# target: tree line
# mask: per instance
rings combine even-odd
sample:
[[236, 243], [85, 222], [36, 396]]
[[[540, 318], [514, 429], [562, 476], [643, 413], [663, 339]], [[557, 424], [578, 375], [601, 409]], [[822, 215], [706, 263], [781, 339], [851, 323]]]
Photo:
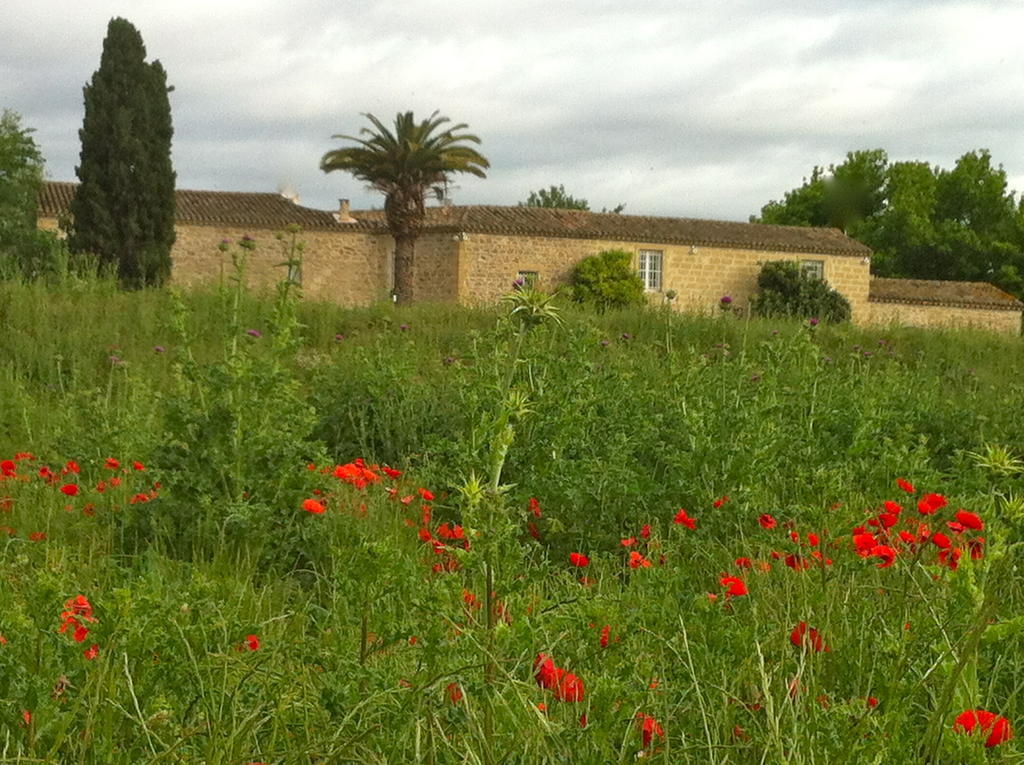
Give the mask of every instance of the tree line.
[[1018, 200], [1009, 188], [1004, 168], [994, 165], [988, 149], [965, 152], [950, 170], [921, 161], [890, 162], [884, 149], [852, 151], [841, 164], [815, 168], [799, 187], [785, 193], [782, 199], [768, 202], [750, 221], [784, 225], [837, 227], [873, 249], [872, 274], [887, 277], [990, 282], [1018, 297], [1024, 296], [1024, 198]]

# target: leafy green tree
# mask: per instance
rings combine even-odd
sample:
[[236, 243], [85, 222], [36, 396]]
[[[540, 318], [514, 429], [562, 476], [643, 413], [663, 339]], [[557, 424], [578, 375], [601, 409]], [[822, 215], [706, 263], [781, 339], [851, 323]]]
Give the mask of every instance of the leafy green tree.
[[102, 263], [115, 264], [118, 275], [124, 286], [137, 287], [162, 284], [170, 276], [171, 262], [170, 251], [175, 239], [175, 176], [171, 161], [172, 124], [165, 70], [157, 60], [147, 64], [145, 47], [139, 31], [126, 19], [114, 18], [109, 23], [99, 67], [84, 90], [85, 113], [80, 136], [82, 147], [77, 174], [81, 182], [69, 209], [72, 219], [69, 241], [72, 252], [96, 254]]
[[644, 285], [633, 266], [633, 253], [621, 250], [608, 250], [581, 260], [573, 270], [570, 281], [570, 298], [576, 302], [589, 305], [602, 312], [610, 308], [621, 308], [644, 304]]
[[546, 189], [541, 189], [537, 191], [530, 191], [527, 200], [518, 204], [520, 206], [565, 209], [590, 210], [587, 199], [573, 197], [565, 191], [564, 185], [553, 185]]
[[921, 162], [900, 162], [889, 164], [883, 150], [848, 153], [846, 162], [827, 171], [817, 167], [799, 188], [786, 193], [783, 200], [769, 202], [761, 210], [760, 222], [793, 225], [836, 225], [874, 250], [872, 273], [882, 276], [928, 279], [989, 281], [1018, 296], [1024, 296], [1024, 209], [1008, 189], [1004, 168], [993, 166], [988, 150], [970, 151], [958, 159], [953, 169], [947, 170]]
[[456, 132], [469, 126], [461, 123], [442, 129], [449, 119], [434, 112], [425, 120], [417, 123], [410, 111], [396, 114], [393, 132], [372, 114], [364, 114], [374, 128], [363, 127], [359, 136], [337, 135], [332, 137], [355, 142], [356, 145], [330, 151], [323, 155], [319, 167], [325, 172], [343, 169], [385, 195], [384, 210], [388, 225], [395, 240], [394, 267], [396, 300], [402, 304], [414, 299], [415, 244], [425, 220], [425, 197], [431, 192], [442, 199], [450, 177], [453, 173], [466, 173], [483, 178], [489, 161], [468, 144], [479, 144], [480, 140], [476, 135]]
[[884, 200], [883, 187], [886, 179], [887, 157], [883, 149], [849, 152], [841, 165], [831, 165], [827, 170], [814, 166], [810, 177], [798, 188], [786, 193], [782, 201], [772, 201], [763, 207], [760, 218], [753, 217], [751, 221], [783, 225], [814, 226], [830, 226], [850, 232], [851, 227], [877, 213], [882, 207]]
[[851, 307], [848, 300], [824, 281], [802, 272], [800, 263], [795, 261], [772, 261], [763, 264], [758, 280], [759, 291], [751, 300], [752, 309], [757, 315], [765, 317], [793, 317], [813, 319], [834, 323], [848, 321], [851, 316]]
[[20, 114], [6, 109], [0, 115], [0, 271], [32, 278], [50, 270], [59, 244], [54, 235], [37, 229], [37, 198], [42, 180], [43, 158], [31, 134], [33, 130], [22, 126]]
[[[564, 185], [553, 185], [546, 189], [541, 189], [537, 191], [531, 191], [525, 202], [519, 202], [519, 206], [564, 209], [569, 209], [589, 211], [590, 207], [586, 199], [573, 197], [565, 191]], [[602, 208], [603, 213], [620, 214], [625, 208], [625, 204], [621, 203], [612, 209]]]

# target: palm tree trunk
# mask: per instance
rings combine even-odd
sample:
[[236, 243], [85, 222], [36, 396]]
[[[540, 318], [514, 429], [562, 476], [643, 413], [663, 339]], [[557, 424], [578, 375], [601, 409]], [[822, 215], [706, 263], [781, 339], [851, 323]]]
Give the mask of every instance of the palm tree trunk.
[[408, 304], [414, 300], [414, 253], [415, 237], [409, 236], [395, 236], [394, 265], [394, 289], [396, 296], [396, 302], [400, 304]]

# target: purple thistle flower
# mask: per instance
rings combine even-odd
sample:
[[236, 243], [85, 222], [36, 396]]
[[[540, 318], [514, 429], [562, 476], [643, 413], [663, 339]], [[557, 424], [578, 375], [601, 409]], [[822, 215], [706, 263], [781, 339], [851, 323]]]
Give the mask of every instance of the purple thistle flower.
[[166, 350], [164, 346], [158, 345], [153, 347], [153, 349], [155, 353], [164, 353], [165, 351]]
[[723, 306], [727, 306], [733, 302], [733, 298], [729, 295], [725, 295], [720, 298], [720, 304]]
[[809, 325], [812, 327], [816, 326], [820, 323], [819, 322], [818, 318], [814, 317], [812, 317], [809, 321]]
[[606, 347], [610, 345], [610, 341], [606, 339], [601, 339], [600, 343], [602, 347]]
[[258, 338], [262, 337], [262, 332], [257, 329], [246, 329], [246, 334], [254, 338]]
[[337, 333], [334, 337], [335, 341], [341, 342], [342, 341], [346, 339], [345, 335], [341, 333]]

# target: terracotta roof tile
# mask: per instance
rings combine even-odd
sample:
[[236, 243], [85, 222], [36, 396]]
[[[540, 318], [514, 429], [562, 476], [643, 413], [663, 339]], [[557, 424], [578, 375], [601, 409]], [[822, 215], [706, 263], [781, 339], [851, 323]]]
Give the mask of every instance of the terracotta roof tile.
[[[617, 241], [716, 246], [731, 246], [748, 249], [837, 254], [863, 257], [871, 254], [869, 248], [835, 229], [787, 226], [695, 219], [643, 216], [531, 207], [483, 206], [428, 207], [425, 230], [598, 239]], [[361, 211], [351, 213], [362, 220], [383, 221], [383, 211]]]
[[[338, 224], [332, 212], [303, 207], [278, 194], [271, 193], [201, 191], [179, 189], [175, 191], [176, 219], [179, 223], [206, 225], [224, 225], [260, 228], [279, 228], [295, 223], [306, 229], [375, 230], [379, 225], [369, 222]], [[67, 211], [78, 184], [67, 182], [44, 182], [39, 197], [39, 215], [45, 217], [57, 217]]]
[[[710, 220], [630, 215], [529, 207], [481, 206], [428, 207], [424, 231], [506, 234], [610, 240], [614, 241], [734, 247], [775, 251], [835, 254], [863, 257], [871, 254], [870, 249], [836, 229], [786, 226]], [[279, 228], [294, 222], [309, 229], [387, 231], [383, 211], [352, 211], [356, 223], [338, 224], [332, 212], [302, 207], [276, 193], [177, 190], [176, 194], [177, 220], [182, 223], [247, 227]], [[65, 182], [45, 182], [40, 194], [39, 215], [55, 218], [67, 210], [78, 184]]]
[[885, 278], [874, 277], [870, 280], [869, 293], [869, 301], [876, 302], [993, 309], [1024, 311], [1024, 305], [1011, 295], [988, 283], [974, 282]]

